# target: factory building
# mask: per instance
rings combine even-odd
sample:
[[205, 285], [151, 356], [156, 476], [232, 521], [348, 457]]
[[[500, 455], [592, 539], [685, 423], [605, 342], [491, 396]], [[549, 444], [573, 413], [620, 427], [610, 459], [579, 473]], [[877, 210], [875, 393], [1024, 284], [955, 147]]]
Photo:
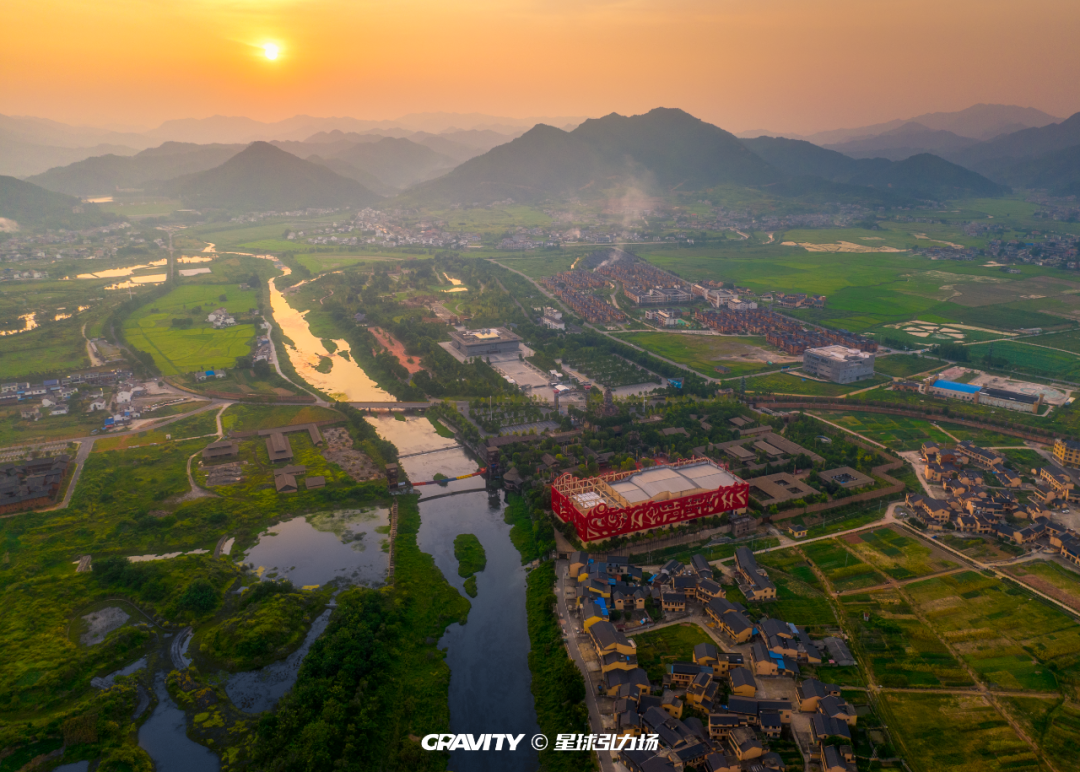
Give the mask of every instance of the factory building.
[[875, 354], [837, 345], [830, 345], [822, 347], [807, 349], [803, 355], [803, 370], [810, 375], [840, 384], [845, 384], [872, 378], [874, 373]]

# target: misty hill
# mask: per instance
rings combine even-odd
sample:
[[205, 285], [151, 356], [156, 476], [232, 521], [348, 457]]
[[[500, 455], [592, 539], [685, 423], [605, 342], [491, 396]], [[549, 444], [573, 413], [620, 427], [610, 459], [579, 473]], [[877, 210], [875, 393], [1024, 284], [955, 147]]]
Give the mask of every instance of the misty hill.
[[821, 145], [831, 145], [875, 136], [901, 128], [905, 124], [914, 122], [932, 130], [951, 132], [960, 136], [980, 140], [986, 140], [1024, 128], [1045, 126], [1061, 120], [1035, 108], [1010, 105], [978, 104], [959, 111], [930, 113], [861, 127], [826, 131], [804, 136], [792, 135], [787, 136], [806, 140]]
[[616, 114], [589, 120], [571, 132], [540, 124], [520, 137], [462, 164], [441, 178], [417, 186], [413, 195], [419, 200], [470, 202], [498, 201], [507, 198], [523, 201], [561, 195], [600, 195], [605, 188], [628, 182], [647, 190], [696, 190], [722, 183], [759, 184], [778, 180], [779, 174], [731, 134], [679, 110], [658, 108], [644, 115], [625, 117]]
[[1045, 189], [1053, 195], [1063, 196], [1080, 195], [1080, 144], [1072, 147], [1042, 155], [1036, 158], [1023, 160], [1005, 168], [996, 175], [1012, 186], [1035, 189]]
[[[755, 139], [743, 139], [742, 143], [788, 178], [817, 177], [830, 182], [888, 190], [896, 194], [920, 198], [938, 199], [971, 196], [996, 196], [1005, 192], [1003, 187], [977, 173], [931, 154], [920, 154], [897, 162], [884, 158], [868, 159], [854, 159], [837, 151], [819, 147], [806, 141], [781, 138], [760, 137]], [[804, 178], [799, 186], [789, 187], [793, 190], [808, 189]], [[834, 189], [848, 197], [855, 191], [844, 189]], [[822, 195], [825, 189], [818, 189], [815, 194]]]
[[358, 143], [334, 154], [330, 160], [340, 160], [359, 170], [375, 177], [387, 186], [401, 189], [421, 181], [432, 179], [457, 165], [454, 160], [427, 147], [403, 138], [386, 137], [372, 143]]
[[386, 184], [373, 175], [337, 158], [325, 158], [317, 154], [307, 156], [307, 161], [324, 167], [341, 176], [359, 183], [371, 191], [381, 196], [388, 196], [401, 192], [398, 188]]
[[165, 192], [180, 198], [190, 206], [249, 211], [285, 211], [311, 207], [364, 206], [374, 204], [380, 197], [359, 183], [341, 176], [323, 166], [297, 157], [266, 142], [255, 142], [216, 168], [180, 177], [163, 185]]
[[187, 174], [203, 171], [220, 165], [243, 149], [242, 145], [198, 145], [189, 143], [167, 142], [156, 148], [147, 149], [131, 157], [123, 157], [111, 154], [93, 157], [62, 167], [55, 168], [29, 178], [31, 182], [53, 191], [84, 196], [113, 192], [118, 189], [140, 189]]
[[961, 136], [950, 131], [932, 129], [915, 122], [909, 122], [897, 128], [872, 137], [851, 140], [838, 144], [824, 145], [827, 149], [835, 150], [855, 158], [885, 158], [898, 161], [920, 153], [931, 152], [937, 154], [954, 153], [977, 144], [977, 140]]
[[56, 228], [82, 228], [117, 220], [116, 216], [104, 214], [94, 204], [84, 204], [77, 198], [47, 190], [31, 183], [8, 176], [0, 176], [0, 218], [13, 220], [23, 227], [42, 226]]
[[972, 147], [953, 157], [957, 162], [992, 176], [1013, 165], [1021, 159], [1032, 159], [1054, 152], [1063, 150], [1080, 144], [1080, 112], [1061, 122], [1041, 127], [1021, 130]]
[[0, 173], [18, 177], [25, 177], [41, 173], [51, 168], [77, 162], [90, 157], [108, 154], [121, 155], [133, 155], [138, 151], [131, 147], [109, 144], [72, 148], [38, 144], [17, 139], [0, 130]]

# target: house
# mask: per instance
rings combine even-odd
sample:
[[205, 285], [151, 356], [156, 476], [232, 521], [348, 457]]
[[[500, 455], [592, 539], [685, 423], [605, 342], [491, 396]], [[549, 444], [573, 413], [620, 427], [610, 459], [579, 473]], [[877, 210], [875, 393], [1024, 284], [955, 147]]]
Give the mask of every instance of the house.
[[713, 670], [710, 666], [704, 665], [699, 665], [688, 662], [674, 662], [668, 665], [668, 671], [665, 677], [665, 683], [669, 683], [673, 688], [688, 688], [699, 675], [703, 673], [707, 674], [711, 678], [713, 674]]
[[824, 683], [814, 678], [809, 678], [798, 684], [796, 688], [797, 702], [799, 710], [806, 713], [817, 713], [821, 698], [829, 696], [840, 697], [840, 686]]
[[636, 654], [636, 648], [633, 642], [631, 641], [611, 623], [607, 621], [600, 621], [590, 626], [588, 631], [598, 655], [602, 657], [611, 653], [616, 653], [628, 656]]
[[682, 699], [679, 698], [673, 690], [665, 690], [661, 699], [661, 708], [665, 711], [672, 717], [677, 719], [681, 719], [684, 704]]
[[322, 488], [326, 486], [326, 480], [324, 476], [309, 476], [305, 478], [305, 485], [308, 490], [312, 490]]
[[233, 440], [226, 440], [212, 443], [202, 450], [202, 458], [204, 462], [218, 461], [223, 459], [236, 458], [238, 454], [238, 442]]
[[580, 574], [589, 564], [589, 559], [587, 553], [580, 551], [576, 551], [571, 553], [569, 560], [569, 577], [574, 578], [578, 578]]
[[683, 592], [666, 591], [662, 591], [661, 598], [661, 603], [663, 611], [668, 612], [682, 612], [686, 610], [686, 596]]
[[776, 598], [776, 586], [767, 577], [766, 571], [759, 567], [750, 548], [743, 546], [736, 549], [735, 559], [739, 588], [747, 599], [754, 601], [772, 600]]
[[741, 772], [741, 763], [737, 758], [720, 753], [713, 752], [707, 755], [704, 760], [703, 769], [707, 772]]
[[807, 537], [808, 528], [804, 525], [798, 524], [792, 524], [788, 526], [787, 531], [792, 538], [799, 539]]
[[755, 732], [748, 727], [742, 726], [733, 729], [726, 738], [731, 754], [741, 761], [747, 761], [760, 757], [763, 752], [763, 747]]
[[816, 714], [810, 717], [810, 728], [812, 741], [816, 746], [830, 742], [841, 741], [849, 744], [851, 740], [851, 732], [846, 722], [831, 718], [821, 714]]
[[1052, 451], [1054, 456], [1062, 466], [1073, 467], [1080, 467], [1080, 442], [1058, 438], [1055, 440]]
[[276, 474], [274, 478], [275, 486], [278, 493], [286, 493], [297, 492], [298, 488], [295, 476], [291, 474], [286, 473], [284, 474]]
[[285, 461], [290, 461], [293, 457], [293, 452], [289, 441], [283, 432], [274, 432], [268, 436], [265, 442], [270, 462], [274, 463]]
[[713, 644], [709, 643], [699, 643], [694, 647], [693, 654], [693, 660], [695, 664], [715, 667], [719, 658], [717, 647]]
[[719, 683], [713, 680], [711, 673], [703, 672], [698, 674], [687, 689], [686, 696], [688, 702], [696, 707], [702, 708], [706, 710], [710, 709], [715, 702], [719, 692]]
[[729, 670], [728, 675], [730, 686], [730, 693], [737, 696], [744, 697], [756, 697], [757, 685], [753, 673], [748, 669], [744, 667], [738, 667]]
[[596, 600], [585, 600], [582, 609], [583, 628], [587, 631], [594, 623], [608, 621], [609, 615], [606, 605], [601, 597]]
[[849, 726], [855, 726], [857, 721], [857, 716], [854, 708], [844, 700], [838, 696], [834, 696], [830, 694], [819, 699], [818, 712], [828, 717], [845, 722]]
[[69, 406], [65, 404], [59, 404], [50, 411], [50, 415], [54, 416], [67, 415], [69, 414]]
[[745, 608], [741, 604], [735, 603], [723, 598], [713, 598], [706, 606], [706, 614], [716, 623], [718, 627], [736, 643], [745, 643], [749, 641], [754, 631], [753, 625], [745, 615]]
[[828, 745], [822, 747], [820, 753], [821, 768], [822, 772], [856, 772], [857, 768], [851, 746], [842, 746]]

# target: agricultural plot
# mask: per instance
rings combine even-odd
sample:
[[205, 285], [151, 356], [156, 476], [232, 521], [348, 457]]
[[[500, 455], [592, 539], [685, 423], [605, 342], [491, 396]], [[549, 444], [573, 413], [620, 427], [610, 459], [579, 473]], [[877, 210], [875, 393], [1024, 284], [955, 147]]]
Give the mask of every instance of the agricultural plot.
[[935, 426], [929, 420], [862, 412], [855, 412], [840, 414], [830, 412], [822, 414], [826, 419], [868, 438], [886, 445], [894, 451], [917, 450], [926, 440], [948, 445], [952, 441], [942, 430]]
[[876, 357], [875, 362], [875, 372], [893, 377], [905, 378], [918, 374], [944, 367], [947, 364], [935, 359], [927, 359], [914, 354], [893, 354], [888, 356]]
[[636, 646], [639, 665], [647, 671], [650, 681], [661, 683], [667, 665], [677, 661], [691, 661], [694, 647], [700, 643], [714, 643], [713, 639], [698, 626], [689, 624], [680, 624], [633, 636], [633, 640]]
[[1080, 671], [1080, 628], [1075, 619], [1017, 586], [974, 572], [964, 572], [912, 584], [905, 588], [935, 630], [946, 638], [987, 683], [1007, 690], [1058, 691], [1061, 681], [1074, 681]]
[[1005, 772], [1041, 772], [1046, 769], [1031, 749], [1015, 732], [1003, 717], [979, 695], [961, 696], [902, 693], [883, 693], [879, 703], [885, 720], [903, 748], [908, 765], [919, 772]]
[[804, 545], [803, 550], [807, 556], [826, 576], [835, 591], [840, 592], [884, 584], [886, 580], [884, 576], [834, 540], [825, 540]]
[[234, 404], [222, 416], [223, 427], [227, 432], [232, 431], [245, 432], [329, 420], [343, 420], [344, 416], [334, 410], [317, 406], [270, 406]]
[[1007, 361], [1006, 369], [1046, 377], [1050, 377], [1074, 381], [1080, 380], [1080, 355], [1032, 345], [1019, 341], [998, 341], [993, 343], [975, 344], [968, 348], [972, 360], [981, 360], [991, 354], [995, 360], [1002, 359]]
[[1080, 709], [1074, 704], [1058, 699], [1011, 697], [1001, 699], [1007, 710], [1020, 724], [1024, 730], [1039, 746], [1052, 764], [1060, 770], [1073, 769], [1080, 755]]
[[747, 392], [817, 396], [839, 396], [889, 382], [892, 378], [876, 375], [872, 378], [851, 384], [839, 384], [808, 379], [799, 371], [792, 370], [785, 373], [777, 373], [753, 377], [747, 380], [746, 387]]
[[1080, 331], [1073, 331], [1041, 335], [1029, 338], [1024, 338], [1023, 342], [1055, 349], [1059, 349], [1075, 353], [1080, 355]]
[[[777, 599], [766, 604], [747, 603], [760, 614], [778, 618], [797, 625], [811, 627], [836, 626], [836, 618], [831, 607], [821, 591], [815, 588], [815, 584], [820, 585], [809, 566], [804, 561], [799, 565], [793, 565], [791, 574], [772, 567], [769, 573], [777, 588]], [[813, 579], [813, 583], [805, 581], [802, 577]]]
[[789, 357], [766, 343], [764, 337], [751, 337], [688, 335], [657, 332], [641, 332], [629, 334], [621, 334], [616, 337], [658, 355], [687, 366], [708, 377], [719, 378], [747, 375], [779, 367], [779, 363], [795, 362], [797, 358]]
[[520, 272], [529, 277], [537, 280], [570, 270], [574, 264], [582, 255], [567, 254], [557, 253], [549, 256], [524, 258], [502, 257], [497, 258], [497, 261], [506, 267]]
[[861, 661], [873, 671], [874, 683], [891, 688], [956, 688], [970, 686], [971, 680], [961, 663], [955, 658], [934, 631], [922, 623], [896, 590], [882, 590], [876, 592], [844, 596], [840, 599], [849, 630], [854, 632], [853, 640], [864, 655]]
[[394, 257], [378, 255], [326, 254], [304, 254], [296, 256], [296, 260], [314, 275], [326, 272], [349, 268], [365, 267], [368, 262], [378, 262], [399, 259]]
[[963, 536], [947, 533], [938, 536], [941, 542], [969, 557], [984, 561], [989, 560], [993, 561], [1004, 560], [1024, 553], [1024, 549], [1018, 545], [1013, 545], [998, 541], [995, 539], [971, 534]]
[[1080, 612], [1080, 574], [1055, 562], [1049, 561], [1034, 561], [1010, 567], [1006, 570], [1021, 582], [1063, 603]]
[[[185, 285], [148, 304], [130, 316], [125, 325], [125, 335], [130, 344], [152, 355], [156, 364], [164, 375], [177, 375], [199, 370], [234, 367], [236, 358], [250, 353], [250, 344], [256, 329], [247, 323], [216, 330], [205, 320], [208, 313], [222, 306], [234, 315], [245, 314], [257, 305], [256, 291], [240, 290], [234, 285]], [[186, 319], [191, 326], [183, 327], [174, 326], [174, 319]]]
[[613, 388], [630, 385], [660, 382], [660, 377], [617, 356], [589, 348], [583, 348], [564, 354], [562, 361], [570, 367], [582, 373], [603, 386]]
[[931, 548], [917, 538], [906, 535], [893, 528], [882, 528], [845, 537], [849, 547], [871, 564], [883, 571], [892, 578], [902, 580], [923, 576], [957, 567], [959, 564], [946, 558], [942, 552]]

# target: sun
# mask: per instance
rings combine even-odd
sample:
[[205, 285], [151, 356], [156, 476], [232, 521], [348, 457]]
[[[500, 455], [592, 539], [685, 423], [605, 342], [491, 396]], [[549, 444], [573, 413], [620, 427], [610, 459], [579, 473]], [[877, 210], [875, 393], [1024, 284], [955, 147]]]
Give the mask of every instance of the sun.
[[279, 47], [274, 44], [267, 44], [263, 46], [264, 56], [269, 60], [277, 60], [279, 53]]

